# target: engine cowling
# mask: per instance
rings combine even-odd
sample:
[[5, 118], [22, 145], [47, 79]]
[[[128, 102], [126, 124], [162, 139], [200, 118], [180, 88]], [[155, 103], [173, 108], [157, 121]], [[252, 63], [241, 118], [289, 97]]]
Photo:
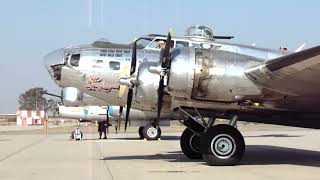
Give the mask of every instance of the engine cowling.
[[168, 92], [173, 96], [189, 99], [213, 101], [235, 101], [243, 99], [249, 96], [256, 96], [261, 94], [261, 90], [253, 84], [253, 82], [246, 77], [244, 73], [245, 68], [261, 62], [253, 57], [225, 51], [193, 48], [180, 48], [178, 49], [174, 49], [171, 54], [172, 58], [170, 70], [168, 76]]
[[63, 91], [62, 95], [63, 101], [65, 106], [80, 106], [82, 102], [83, 98], [83, 93], [76, 88], [72, 87], [65, 87], [61, 90]]
[[66, 87], [62, 89], [62, 96], [64, 104], [64, 105], [69, 107], [72, 106], [88, 106], [92, 105], [99, 106], [104, 106], [105, 104], [105, 102], [101, 100], [91, 96], [84, 93], [78, 89], [73, 87]]

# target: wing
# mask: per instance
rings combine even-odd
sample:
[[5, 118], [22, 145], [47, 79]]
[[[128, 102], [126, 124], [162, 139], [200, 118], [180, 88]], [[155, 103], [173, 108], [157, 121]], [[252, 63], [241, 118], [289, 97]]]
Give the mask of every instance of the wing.
[[275, 59], [270, 60], [262, 64], [250, 68], [245, 71], [246, 76], [257, 84], [267, 89], [278, 92], [283, 94], [301, 96], [316, 96], [320, 95], [320, 45], [312, 48], [280, 57]]

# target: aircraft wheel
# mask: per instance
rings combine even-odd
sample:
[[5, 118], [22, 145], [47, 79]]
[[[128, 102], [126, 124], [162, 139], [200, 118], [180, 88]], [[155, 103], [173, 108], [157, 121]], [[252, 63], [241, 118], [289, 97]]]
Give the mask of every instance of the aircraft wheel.
[[223, 166], [236, 165], [242, 158], [244, 154], [245, 150], [245, 144], [244, 139], [240, 132], [235, 128], [231, 126], [222, 124], [220, 125], [213, 126], [206, 131], [200, 138], [200, 149], [203, 158], [209, 165], [213, 166]]
[[74, 129], [71, 133], [70, 139], [74, 139], [74, 135], [75, 131]]
[[72, 131], [71, 135], [71, 139], [78, 141], [76, 140], [82, 140], [83, 138], [83, 134], [81, 130], [80, 131], [80, 138], [76, 138], [76, 130]]
[[75, 139], [78, 140], [82, 140], [83, 138], [83, 134], [84, 133], [80, 132], [81, 134], [81, 138], [79, 139]]
[[143, 128], [145, 127], [141, 126], [140, 126], [138, 131], [140, 139], [143, 139], [144, 138], [143, 133]]
[[200, 150], [200, 137], [188, 128], [183, 131], [183, 132], [180, 139], [180, 144], [182, 151], [188, 158], [193, 159], [202, 159], [202, 156]]
[[161, 131], [160, 127], [157, 128], [153, 125], [155, 124], [150, 124], [146, 125], [143, 129], [143, 137], [147, 139], [148, 140], [157, 140], [161, 135]]

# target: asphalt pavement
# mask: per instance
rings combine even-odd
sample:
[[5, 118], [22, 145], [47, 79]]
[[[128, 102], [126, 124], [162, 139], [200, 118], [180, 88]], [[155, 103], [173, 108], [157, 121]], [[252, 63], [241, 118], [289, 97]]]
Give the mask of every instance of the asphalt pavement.
[[96, 133], [86, 133], [82, 142], [70, 140], [68, 133], [55, 133], [46, 135], [37, 133], [14, 134], [0, 133], [0, 180], [10, 180], [31, 179], [35, 180], [52, 179], [56, 180], [71, 179], [83, 180], [96, 179], [114, 179], [118, 180], [147, 179], [184, 179], [221, 179], [225, 180], [244, 179], [249, 180], [292, 179], [309, 179], [320, 180], [320, 131], [318, 130], [278, 128], [275, 130], [264, 130], [260, 131], [248, 130], [242, 130], [247, 145], [245, 156], [239, 165], [227, 167], [215, 167], [209, 166], [201, 160], [190, 160], [183, 155], [180, 149], [179, 140], [181, 132], [174, 132], [163, 130], [162, 140], [156, 141], [147, 141], [138, 139], [137, 133], [115, 134], [110, 132], [108, 140], [99, 140]]

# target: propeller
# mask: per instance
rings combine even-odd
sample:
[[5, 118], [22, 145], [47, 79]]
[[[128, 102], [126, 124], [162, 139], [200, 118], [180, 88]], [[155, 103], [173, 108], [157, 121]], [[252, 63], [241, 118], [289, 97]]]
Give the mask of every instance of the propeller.
[[106, 128], [107, 126], [107, 133], [109, 133], [109, 126], [110, 122], [109, 115], [109, 107], [108, 105], [106, 117], [107, 117]]
[[64, 97], [64, 92], [65, 91], [61, 90], [60, 99], [62, 104], [64, 104], [63, 95]]
[[[125, 125], [124, 129], [126, 133], [126, 131], [129, 120], [130, 109], [131, 107], [133, 95], [133, 91], [132, 86], [130, 89], [129, 87], [127, 98], [127, 105], [126, 112]], [[130, 74], [130, 78], [135, 72], [136, 68], [136, 63], [137, 59], [136, 55], [137, 49], [137, 41], [134, 41], [133, 46], [131, 62]]]
[[164, 70], [164, 73], [160, 73], [160, 79], [158, 88], [157, 93], [158, 93], [157, 110], [157, 118], [155, 124], [156, 128], [157, 127], [159, 126], [160, 116], [162, 108], [163, 102], [164, 88], [165, 88], [164, 84], [164, 80], [165, 72], [170, 66], [171, 60], [170, 54], [170, 50], [172, 46], [172, 32], [173, 31], [169, 30], [166, 42], [164, 49], [161, 50], [160, 55], [161, 68]]
[[116, 132], [117, 134], [117, 131], [120, 131], [121, 122], [123, 113], [123, 106], [120, 106], [119, 111], [117, 122], [117, 125], [115, 126]]

